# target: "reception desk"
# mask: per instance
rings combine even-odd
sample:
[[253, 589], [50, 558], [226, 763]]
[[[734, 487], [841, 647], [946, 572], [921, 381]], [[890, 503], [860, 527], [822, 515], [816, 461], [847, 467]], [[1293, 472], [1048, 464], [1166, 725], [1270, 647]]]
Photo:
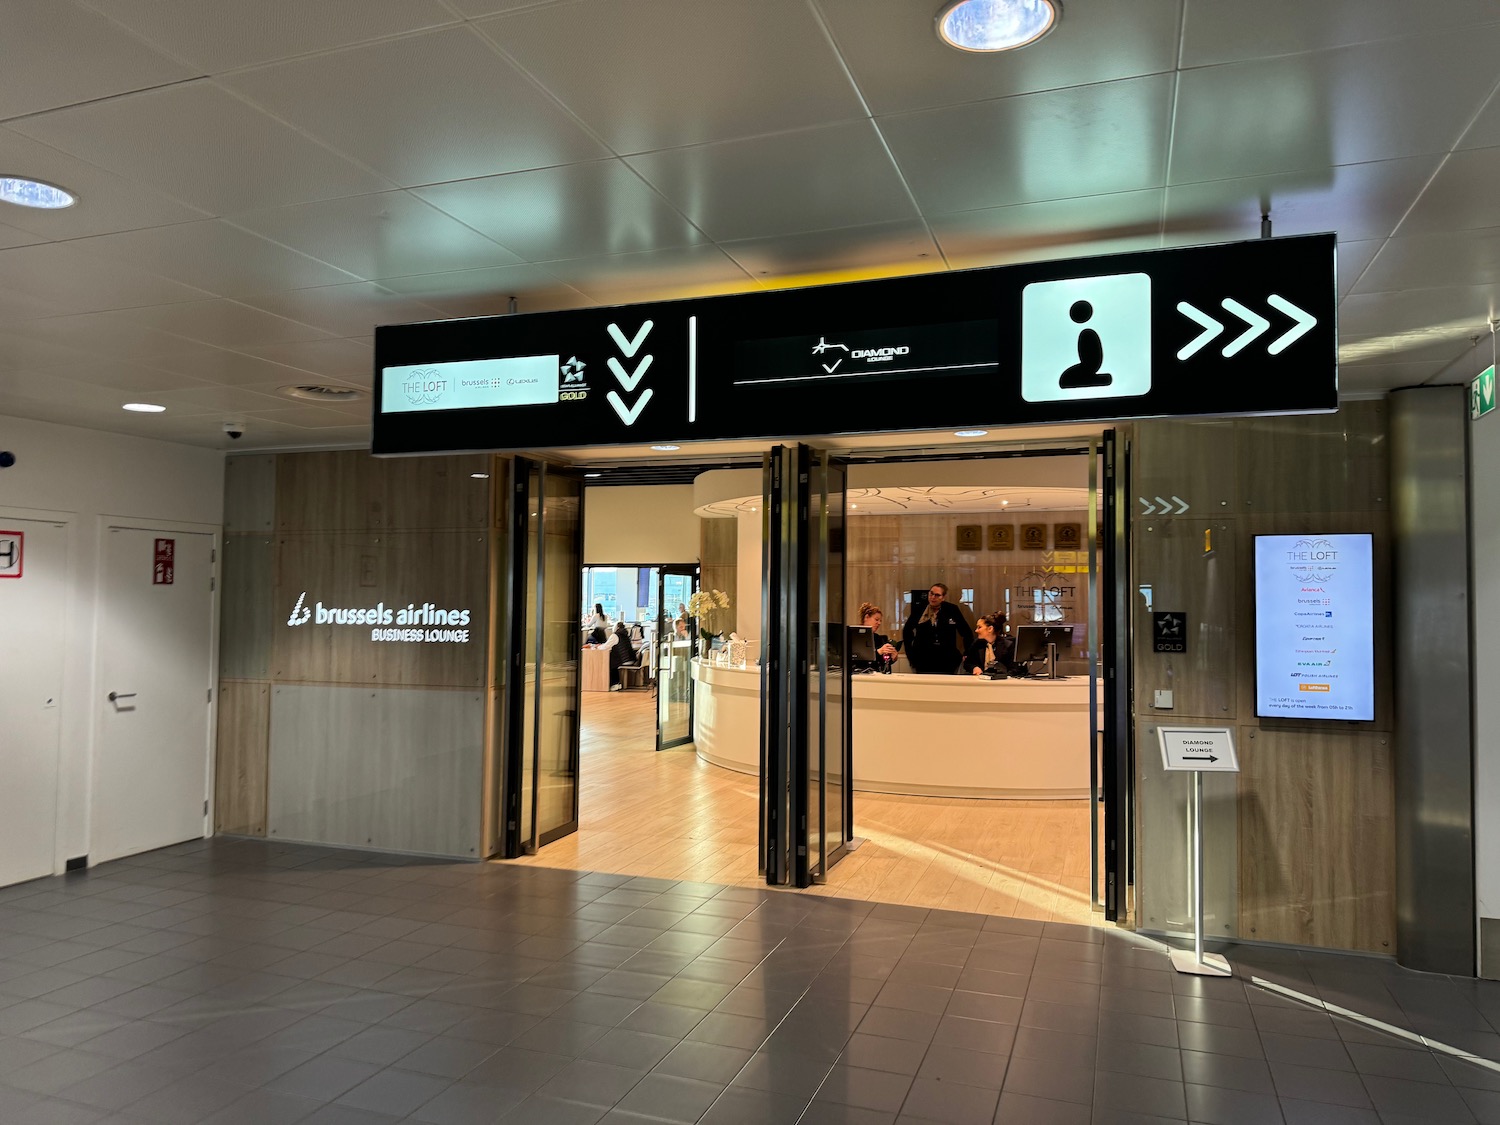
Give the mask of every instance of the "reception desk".
[[[1043, 799], [1087, 799], [1089, 789], [1090, 722], [1088, 678], [990, 680], [977, 677], [890, 674], [853, 676], [853, 767], [855, 791], [978, 798]], [[700, 759], [741, 773], [759, 773], [760, 670], [729, 668], [695, 661], [695, 742]]]

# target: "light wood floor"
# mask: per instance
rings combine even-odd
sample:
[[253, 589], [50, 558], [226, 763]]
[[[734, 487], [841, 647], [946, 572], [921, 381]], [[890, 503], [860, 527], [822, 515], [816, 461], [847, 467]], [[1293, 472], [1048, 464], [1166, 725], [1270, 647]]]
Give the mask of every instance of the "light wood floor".
[[[867, 842], [834, 867], [826, 884], [806, 891], [886, 902], [1090, 924], [1102, 920], [1089, 904], [1088, 802], [963, 800], [856, 793], [854, 830]], [[580, 831], [514, 863], [740, 885], [764, 885], [756, 869], [758, 779], [701, 762], [691, 747], [655, 752], [653, 698], [649, 692], [583, 693]]]

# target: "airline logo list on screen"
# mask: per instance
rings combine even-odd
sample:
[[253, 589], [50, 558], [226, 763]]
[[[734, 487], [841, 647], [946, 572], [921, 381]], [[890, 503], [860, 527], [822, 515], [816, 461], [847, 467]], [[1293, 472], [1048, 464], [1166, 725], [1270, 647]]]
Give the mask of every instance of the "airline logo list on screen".
[[552, 404], [558, 402], [562, 375], [562, 359], [557, 354], [389, 367], [382, 371], [382, 413], [389, 413], [470, 408]]
[[1260, 716], [1357, 720], [1374, 720], [1373, 538], [1368, 534], [1257, 536], [1255, 542], [1257, 712]]

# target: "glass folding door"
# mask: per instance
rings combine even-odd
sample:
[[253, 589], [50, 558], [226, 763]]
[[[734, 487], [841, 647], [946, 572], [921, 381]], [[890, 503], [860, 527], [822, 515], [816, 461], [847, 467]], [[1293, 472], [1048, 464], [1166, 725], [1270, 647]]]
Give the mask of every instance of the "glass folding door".
[[505, 857], [534, 853], [540, 847], [577, 830], [578, 820], [579, 724], [582, 634], [576, 617], [581, 594], [583, 480], [579, 473], [517, 457], [511, 483], [511, 556], [507, 599], [511, 612], [510, 674], [507, 680], [505, 767]]
[[[694, 697], [691, 663], [695, 632], [692, 626], [693, 619], [686, 616], [685, 608], [691, 597], [698, 590], [699, 568], [691, 565], [669, 566], [659, 568], [657, 593], [658, 615], [656, 631], [657, 735], [657, 750], [663, 750], [692, 742]], [[678, 620], [684, 620], [684, 629], [679, 631]]]

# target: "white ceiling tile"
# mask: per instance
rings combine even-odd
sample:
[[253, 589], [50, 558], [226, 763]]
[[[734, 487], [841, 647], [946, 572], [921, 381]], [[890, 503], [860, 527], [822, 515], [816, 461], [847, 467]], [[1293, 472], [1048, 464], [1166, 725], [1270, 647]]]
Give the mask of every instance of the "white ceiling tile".
[[645, 154], [629, 158], [629, 163], [714, 241], [769, 237], [799, 232], [915, 219], [917, 210], [876, 129], [870, 121], [855, 121], [814, 129]]
[[507, 312], [510, 297], [516, 298], [519, 311], [527, 312], [582, 307], [592, 303], [583, 295], [563, 284], [545, 266], [528, 265], [384, 279], [381, 286], [420, 300], [443, 317], [502, 315]]
[[1492, 0], [1338, 0], [1258, 0], [1252, 14], [1240, 0], [1187, 0], [1183, 34], [1183, 66], [1195, 67], [1248, 59], [1300, 53], [1500, 21], [1500, 14]]
[[864, 109], [817, 20], [804, 0], [757, 0], [753, 3], [682, 4], [679, 0], [584, 0], [528, 9], [481, 22], [478, 26], [621, 154], [756, 135], [865, 116]]
[[373, 366], [373, 350], [370, 344], [358, 339], [335, 338], [326, 340], [249, 347], [243, 350], [254, 356], [304, 372], [326, 378], [337, 378], [368, 375]]
[[1495, 190], [1500, 173], [1500, 146], [1449, 154], [1396, 233], [1402, 236], [1500, 226], [1500, 193]]
[[521, 257], [404, 190], [304, 204], [233, 216], [231, 222], [365, 279], [396, 275], [517, 264]]
[[[35, 244], [48, 241], [45, 237], [16, 227], [0, 223], [0, 249]], [[12, 212], [21, 209], [5, 205], [4, 211], [0, 213], [8, 218], [13, 217]]]
[[[1167, 192], [1167, 226], [1196, 233], [1201, 241], [1258, 238], [1262, 208], [1268, 204], [1277, 236], [1335, 231], [1342, 240], [1359, 241], [1389, 237], [1442, 159], [1434, 154], [1403, 159], [1175, 186]], [[1495, 223], [1500, 224], [1499, 207]]]
[[273, 410], [287, 406], [285, 399], [230, 385], [215, 385], [163, 392], [153, 395], [153, 402], [166, 406], [168, 414], [181, 415], [226, 412], [248, 412], [256, 410]]
[[[536, 289], [517, 296], [517, 312], [540, 312], [589, 307], [599, 303], [570, 287], [558, 285], [550, 288]], [[429, 303], [440, 309], [443, 317], [453, 319], [500, 315], [508, 313], [508, 298], [496, 295], [488, 296], [479, 295], [470, 297], [456, 296], [427, 299]]]
[[15, 334], [63, 346], [80, 348], [104, 357], [146, 360], [188, 346], [184, 341], [136, 320], [136, 309], [83, 313], [37, 319], [14, 330]]
[[222, 80], [230, 88], [404, 186], [455, 180], [605, 157], [609, 154], [468, 26], [381, 42], [237, 73]]
[[342, 0], [215, 0], [206, 12], [201, 0], [85, 0], [109, 18], [204, 73], [213, 73], [452, 23], [456, 17], [437, 0], [360, 0], [357, 4]]
[[206, 213], [169, 197], [157, 190], [136, 183], [8, 129], [0, 128], [0, 169], [61, 186], [78, 197], [75, 206], [59, 210], [33, 210], [5, 207], [5, 222], [49, 240], [60, 240], [208, 217]]
[[196, 345], [192, 350], [174, 352], [153, 358], [150, 365], [193, 378], [197, 381], [219, 385], [238, 386], [264, 384], [285, 384], [305, 381], [305, 373], [267, 359], [239, 352]]
[[540, 0], [447, 0], [450, 4], [468, 18], [478, 17], [535, 5]]
[[[319, 429], [342, 428], [357, 424], [361, 420], [352, 413], [329, 409], [315, 404], [297, 406], [284, 406], [278, 409], [258, 409], [248, 412], [248, 416], [257, 422], [276, 422], [304, 429]], [[370, 406], [367, 400], [362, 413], [367, 417], [370, 412]]]
[[146, 393], [203, 386], [203, 381], [165, 370], [151, 364], [114, 358], [100, 357], [89, 361], [58, 365], [47, 369], [48, 373], [71, 381], [136, 393]]
[[926, 212], [955, 211], [1159, 187], [1164, 181], [1168, 116], [1171, 108], [1172, 82], [1170, 76], [1154, 76], [881, 118], [878, 123], [919, 203]]
[[66, 379], [49, 372], [0, 371], [0, 395], [19, 396], [57, 404], [65, 404], [91, 410], [117, 410], [126, 402], [133, 401], [130, 393], [121, 389], [103, 388], [98, 385]]
[[415, 189], [416, 195], [531, 261], [538, 260], [633, 252], [690, 245], [704, 240], [702, 234], [624, 163], [615, 159], [461, 181]]
[[8, 123], [9, 128], [217, 215], [311, 200], [375, 192], [392, 186], [375, 174], [338, 155], [207, 80], [203, 80], [82, 105]]
[[549, 269], [564, 283], [579, 291], [598, 305], [618, 304], [751, 290], [757, 286], [745, 271], [715, 246], [705, 246], [549, 263]]
[[95, 363], [102, 357], [72, 340], [61, 342], [36, 333], [29, 324], [20, 331], [0, 331], [0, 370], [20, 369], [49, 370], [70, 365]]
[[35, 245], [0, 251], [0, 290], [16, 291], [52, 305], [56, 311], [71, 313], [142, 306], [179, 301], [198, 300], [213, 294], [151, 273], [136, 263], [116, 263], [82, 251], [83, 241]]
[[1500, 47], [1500, 25], [1459, 32], [1185, 71], [1181, 75], [1171, 174], [1175, 184], [1365, 163], [1449, 150], [1494, 86], [1493, 59]]
[[136, 324], [200, 343], [222, 348], [237, 348], [324, 339], [332, 335], [324, 330], [294, 321], [231, 300], [213, 300], [152, 307], [115, 315], [129, 315]]
[[1361, 366], [1400, 363], [1421, 363], [1431, 365], [1434, 371], [1444, 370], [1473, 350], [1474, 330], [1466, 325], [1445, 325], [1415, 332], [1340, 339], [1339, 362], [1341, 374]]
[[108, 98], [130, 91], [179, 81], [195, 76], [189, 68], [155, 50], [100, 15], [68, 0], [9, 0], [3, 6], [4, 34], [0, 38], [0, 120], [72, 104]]
[[351, 274], [218, 219], [100, 236], [76, 241], [72, 245], [95, 256], [129, 263], [220, 296], [240, 296], [245, 294], [339, 283], [351, 280]]
[[1356, 294], [1456, 286], [1487, 285], [1500, 281], [1500, 227], [1480, 230], [1442, 233], [1388, 239], [1354, 288]]
[[943, 252], [955, 263], [996, 262], [1013, 260], [1012, 256], [1041, 249], [1056, 257], [1073, 257], [1075, 247], [1107, 245], [1117, 241], [1135, 246], [1140, 238], [1155, 239], [1160, 226], [1163, 193], [1159, 188], [1140, 191], [932, 215], [928, 220]]
[[1339, 296], [1343, 297], [1353, 290], [1354, 286], [1373, 260], [1384, 243], [1383, 239], [1347, 242], [1340, 239], [1337, 249], [1337, 279]]
[[946, 269], [941, 253], [923, 223], [916, 220], [723, 243], [722, 249], [757, 281], [766, 286], [811, 285], [869, 277], [902, 276]]
[[1488, 324], [1500, 311], [1500, 284], [1454, 288], [1413, 289], [1401, 292], [1362, 293], [1345, 297], [1339, 304], [1339, 328], [1341, 336], [1352, 338], [1407, 334], [1423, 331], [1433, 331], [1460, 337], [1481, 331], [1488, 338]]
[[381, 287], [367, 282], [354, 283], [270, 293], [246, 297], [245, 303], [283, 317], [324, 329], [340, 337], [369, 336], [377, 325], [416, 322], [443, 318], [438, 310], [416, 299], [392, 293]]
[[1170, 71], [1175, 67], [1181, 0], [1132, 0], [1128, 3], [1081, 5], [1064, 4], [1064, 17], [1047, 37], [1022, 51], [1000, 55], [963, 52], [945, 44], [936, 34], [934, 15], [939, 5], [914, 4], [909, 0], [815, 0], [827, 16], [835, 40], [865, 100], [876, 115], [949, 105]]
[[1436, 362], [1400, 363], [1357, 365], [1341, 365], [1339, 373], [1339, 389], [1341, 394], [1385, 392], [1398, 388], [1416, 386], [1438, 377], [1447, 365]]

